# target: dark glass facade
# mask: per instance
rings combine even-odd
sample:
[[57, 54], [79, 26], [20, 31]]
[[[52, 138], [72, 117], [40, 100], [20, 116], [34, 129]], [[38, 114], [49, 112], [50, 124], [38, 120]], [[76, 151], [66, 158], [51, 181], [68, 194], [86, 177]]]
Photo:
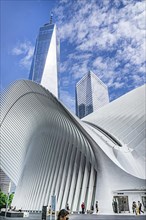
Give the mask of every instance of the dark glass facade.
[[91, 71], [90, 71], [77, 83], [76, 88], [76, 114], [79, 118], [83, 118], [84, 117], [103, 106], [108, 103], [109, 103], [109, 99], [108, 90], [105, 84]]
[[42, 78], [42, 76], [44, 69], [45, 64], [51, 39], [54, 28], [54, 24], [47, 24], [40, 28], [38, 37], [37, 37], [35, 49], [33, 59], [29, 76], [29, 79], [34, 81], [38, 83], [40, 83]]

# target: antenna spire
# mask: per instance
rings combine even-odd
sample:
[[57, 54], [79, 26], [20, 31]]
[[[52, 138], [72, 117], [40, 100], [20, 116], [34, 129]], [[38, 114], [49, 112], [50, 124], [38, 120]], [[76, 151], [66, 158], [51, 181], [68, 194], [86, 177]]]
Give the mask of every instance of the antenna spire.
[[53, 13], [51, 11], [50, 16], [50, 24], [52, 24], [53, 17]]

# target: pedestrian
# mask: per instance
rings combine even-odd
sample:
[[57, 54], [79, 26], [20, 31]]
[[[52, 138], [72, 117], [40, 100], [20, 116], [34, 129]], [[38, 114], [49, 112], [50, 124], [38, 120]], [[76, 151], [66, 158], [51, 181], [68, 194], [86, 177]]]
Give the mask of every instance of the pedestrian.
[[92, 203], [91, 208], [89, 212], [91, 214], [95, 213], [94, 212], [94, 205]]
[[137, 214], [136, 215], [138, 214], [137, 208], [138, 208], [136, 203], [137, 202], [133, 201], [132, 206], [133, 214]]
[[95, 205], [96, 211], [97, 214], [99, 210], [98, 206], [98, 202], [97, 200]]
[[132, 205], [133, 215], [135, 213], [135, 209], [136, 207], [135, 206], [135, 202], [133, 201]]
[[69, 208], [69, 204], [67, 202], [66, 207], [67, 211], [71, 210]]
[[142, 204], [139, 200], [138, 203], [138, 211], [140, 215], [142, 211], [143, 214], [144, 212], [142, 210]]
[[14, 212], [16, 209], [16, 205], [13, 209]]
[[85, 212], [85, 206], [84, 201], [81, 205], [82, 210], [82, 214], [86, 213]]
[[51, 204], [49, 207], [48, 213], [51, 214]]
[[65, 209], [63, 209], [59, 211], [57, 220], [69, 220], [69, 212]]
[[22, 208], [21, 209], [20, 207], [19, 212], [22, 212]]
[[117, 202], [114, 198], [112, 204], [113, 207], [113, 211], [116, 213], [118, 213], [118, 209]]
[[91, 207], [91, 211], [95, 212], [94, 211], [94, 205], [92, 203]]

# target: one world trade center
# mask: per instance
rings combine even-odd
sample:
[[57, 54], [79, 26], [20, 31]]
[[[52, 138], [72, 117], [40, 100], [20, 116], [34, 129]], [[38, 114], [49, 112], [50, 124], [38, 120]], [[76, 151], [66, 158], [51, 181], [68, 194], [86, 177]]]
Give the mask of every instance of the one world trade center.
[[29, 76], [29, 80], [35, 81], [36, 83], [40, 84], [47, 89], [54, 95], [58, 98], [58, 77], [59, 57], [59, 41], [57, 37], [56, 25], [52, 23], [52, 16], [51, 14], [50, 22], [41, 27], [40, 28], [39, 33], [37, 37], [36, 42], [31, 68]]

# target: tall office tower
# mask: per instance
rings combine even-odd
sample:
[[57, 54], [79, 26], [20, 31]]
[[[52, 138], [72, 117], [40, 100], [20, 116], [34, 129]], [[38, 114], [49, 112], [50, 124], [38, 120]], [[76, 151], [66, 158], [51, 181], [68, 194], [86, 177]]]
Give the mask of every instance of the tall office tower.
[[108, 89], [106, 85], [91, 71], [89, 71], [76, 85], [76, 115], [80, 118], [82, 118], [86, 116], [91, 113], [100, 108], [106, 104], [110, 102], [109, 101]]
[[45, 24], [43, 27], [40, 27], [39, 33], [37, 38], [32, 62], [31, 68], [29, 76], [29, 79], [36, 82], [40, 84], [47, 89], [58, 98], [58, 77], [59, 57], [59, 41], [57, 37], [56, 26], [55, 24], [52, 24], [52, 16], [51, 14], [50, 23]]

